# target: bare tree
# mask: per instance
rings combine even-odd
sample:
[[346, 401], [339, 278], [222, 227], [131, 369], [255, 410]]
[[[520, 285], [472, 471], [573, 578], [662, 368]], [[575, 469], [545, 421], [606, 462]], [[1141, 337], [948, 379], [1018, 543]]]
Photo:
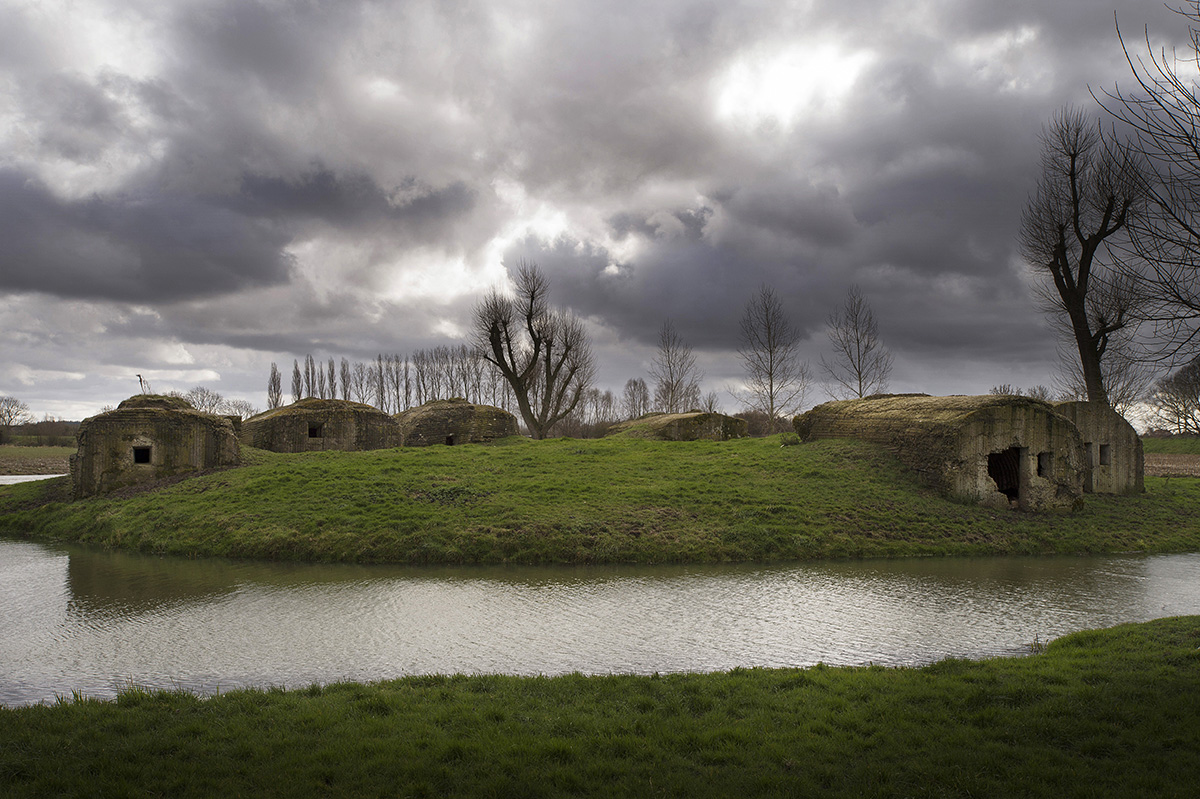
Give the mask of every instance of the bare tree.
[[351, 394], [352, 379], [351, 366], [347, 358], [343, 357], [340, 359], [339, 378], [340, 376], [341, 398], [344, 400], [350, 400]]
[[1044, 385], [1039, 384], [1029, 389], [1024, 389], [1008, 384], [1001, 384], [992, 387], [989, 392], [990, 395], [1009, 396], [1024, 396], [1046, 402], [1052, 402], [1055, 398], [1054, 391], [1050, 388]]
[[214, 414], [223, 412], [222, 408], [225, 402], [223, 396], [217, 391], [198, 385], [180, 395], [196, 409], [204, 413]]
[[892, 365], [892, 355], [883, 345], [873, 313], [863, 297], [860, 289], [855, 285], [849, 289], [845, 304], [827, 318], [829, 340], [833, 348], [832, 359], [821, 358], [821, 367], [830, 382], [830, 393], [841, 398], [860, 398], [885, 391], [889, 382]]
[[297, 402], [303, 397], [302, 380], [302, 376], [298, 362], [294, 358], [291, 385], [291, 392], [293, 404]]
[[1147, 201], [1144, 211], [1131, 221], [1130, 236], [1133, 250], [1145, 267], [1140, 277], [1146, 305], [1140, 312], [1160, 346], [1159, 358], [1172, 358], [1195, 351], [1200, 342], [1200, 99], [1196, 79], [1187, 74], [1195, 70], [1200, 56], [1200, 2], [1193, 0], [1173, 9], [1187, 22], [1190, 46], [1185, 54], [1152, 46], [1148, 28], [1145, 32], [1146, 57], [1132, 55], [1118, 25], [1117, 34], [1135, 80], [1133, 88], [1108, 90], [1098, 101], [1128, 135], [1120, 143], [1127, 156], [1141, 160], [1145, 172]]
[[580, 320], [565, 311], [553, 309], [548, 303], [546, 278], [535, 265], [522, 262], [518, 270], [515, 297], [504, 296], [494, 289], [475, 308], [475, 336], [477, 345], [485, 358], [497, 367], [512, 390], [523, 420], [534, 438], [543, 439], [551, 427], [574, 409], [593, 379], [594, 367], [589, 341]]
[[1103, 376], [1102, 362], [1112, 336], [1129, 324], [1139, 302], [1138, 280], [1117, 262], [1117, 255], [1106, 242], [1124, 231], [1141, 206], [1142, 178], [1138, 161], [1128, 150], [1106, 145], [1098, 126], [1090, 124], [1081, 111], [1063, 108], [1043, 132], [1042, 173], [1034, 194], [1024, 210], [1019, 238], [1023, 256], [1045, 280], [1042, 295], [1052, 319], [1074, 344], [1089, 401], [1110, 405]]
[[244, 420], [259, 413], [259, 410], [249, 401], [242, 399], [229, 399], [224, 401], [219, 411], [222, 415], [235, 415]]
[[32, 422], [34, 418], [26, 403], [13, 396], [0, 396], [0, 427], [7, 428]]
[[1167, 429], [1178, 434], [1200, 435], [1200, 355], [1172, 374], [1159, 380], [1148, 398], [1148, 403], [1154, 412], [1156, 421]]
[[365, 404], [369, 401], [370, 387], [367, 365], [361, 361], [356, 361], [353, 366], [351, 388], [351, 397], [354, 401]]
[[785, 423], [782, 417], [794, 415], [802, 407], [811, 377], [808, 365], [799, 359], [798, 348], [800, 336], [785, 315], [782, 304], [770, 286], [761, 286], [745, 307], [740, 324], [740, 338], [738, 352], [742, 360], [745, 377], [745, 389], [733, 395], [748, 408], [765, 413], [770, 421], [770, 433]]
[[304, 397], [313, 397], [317, 396], [317, 376], [319, 371], [311, 354], [306, 355], [304, 370]]
[[282, 391], [281, 376], [276, 364], [272, 361], [268, 380], [267, 395], [267, 405], [269, 409], [274, 409], [282, 406]]
[[654, 399], [656, 410], [668, 413], [678, 413], [700, 405], [699, 381], [703, 379], [703, 373], [698, 369], [690, 346], [676, 332], [669, 318], [664, 323], [660, 331], [658, 352], [652, 362], [649, 371], [655, 382]]
[[622, 396], [622, 412], [625, 419], [636, 419], [650, 411], [650, 396], [648, 388], [644, 380], [640, 378], [631, 378], [626, 382]]

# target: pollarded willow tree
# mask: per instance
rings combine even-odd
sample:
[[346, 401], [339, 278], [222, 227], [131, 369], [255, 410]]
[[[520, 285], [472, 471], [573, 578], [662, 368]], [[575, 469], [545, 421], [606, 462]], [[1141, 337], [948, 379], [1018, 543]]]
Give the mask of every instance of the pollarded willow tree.
[[828, 379], [830, 393], [842, 399], [859, 398], [885, 391], [889, 382], [893, 362], [892, 355], [883, 344], [873, 312], [863, 297], [859, 286], [849, 288], [844, 305], [827, 318], [828, 335], [833, 351], [832, 359], [821, 358], [821, 366]]
[[567, 311], [551, 307], [547, 298], [548, 282], [536, 264], [522, 262], [517, 270], [515, 296], [507, 296], [494, 289], [476, 306], [474, 313], [474, 331], [476, 343], [485, 358], [497, 368], [512, 390], [524, 422], [534, 439], [544, 439], [553, 425], [573, 411], [592, 382], [595, 369], [589, 341], [581, 321]]
[[1103, 362], [1111, 340], [1132, 323], [1141, 299], [1141, 282], [1128, 261], [1123, 263], [1115, 246], [1143, 205], [1144, 181], [1139, 159], [1134, 154], [1103, 137], [1099, 125], [1089, 121], [1080, 110], [1067, 108], [1057, 113], [1042, 134], [1042, 172], [1036, 188], [1023, 213], [1019, 237], [1022, 255], [1043, 278], [1042, 297], [1053, 324], [1073, 343], [1088, 401], [1111, 405], [1104, 378]]
[[733, 393], [737, 399], [752, 410], [766, 414], [770, 433], [780, 428], [781, 417], [793, 416], [802, 407], [811, 377], [808, 365], [798, 357], [799, 333], [786, 317], [782, 304], [771, 287], [761, 286], [745, 307], [741, 321], [738, 352], [742, 360], [745, 377], [745, 390]]

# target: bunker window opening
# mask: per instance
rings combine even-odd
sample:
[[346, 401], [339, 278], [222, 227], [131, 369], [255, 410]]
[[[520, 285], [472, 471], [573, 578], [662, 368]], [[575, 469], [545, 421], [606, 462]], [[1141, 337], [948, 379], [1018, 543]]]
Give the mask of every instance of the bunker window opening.
[[151, 447], [147, 446], [135, 446], [133, 449], [133, 460], [135, 464], [147, 464], [151, 463]]
[[323, 437], [323, 425], [317, 424], [310, 424], [308, 427], [308, 438], [319, 438]]
[[455, 443], [455, 439], [454, 435], [450, 435], [446, 437], [445, 444], [452, 447]]
[[1039, 452], [1037, 458], [1037, 476], [1047, 478], [1052, 477], [1053, 467], [1053, 452]]
[[1111, 464], [1111, 446], [1108, 444], [1100, 444], [1099, 449], [1099, 465], [1103, 466], [1107, 466]]

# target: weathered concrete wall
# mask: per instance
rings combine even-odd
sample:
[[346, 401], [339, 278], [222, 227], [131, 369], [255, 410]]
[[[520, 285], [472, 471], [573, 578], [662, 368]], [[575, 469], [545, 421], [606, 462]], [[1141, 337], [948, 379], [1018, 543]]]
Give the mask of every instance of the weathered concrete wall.
[[85, 420], [81, 423], [78, 434], [78, 450], [70, 459], [70, 468], [74, 497], [80, 498], [198, 470], [238, 465], [240, 458], [239, 443], [229, 419], [199, 412], [184, 400], [172, 397], [138, 396], [122, 402], [117, 409]]
[[747, 433], [747, 424], [745, 420], [717, 413], [690, 412], [675, 414], [656, 413], [645, 415], [637, 419], [616, 424], [611, 427], [608, 434], [651, 439], [677, 441], [710, 440], [720, 441], [745, 437]]
[[494, 406], [473, 404], [461, 398], [431, 401], [394, 416], [400, 430], [402, 446], [426, 446], [436, 444], [484, 443], [500, 438], [518, 435], [517, 419], [511, 414]]
[[902, 462], [922, 475], [931, 485], [948, 494], [968, 498], [992, 507], [1019, 507], [1026, 510], [1070, 509], [1082, 497], [1085, 466], [1083, 443], [1075, 426], [1042, 401], [1013, 397], [930, 397], [922, 395], [898, 395], [827, 403], [793, 419], [794, 428], [802, 440], [845, 437], [876, 442], [894, 451]]
[[400, 433], [395, 421], [391, 416], [369, 405], [342, 400], [307, 398], [290, 405], [264, 412], [242, 422], [241, 442], [245, 445], [277, 452], [300, 452], [334, 450], [347, 451], [365, 451], [400, 446]]
[[1073, 422], [1084, 440], [1086, 475], [1084, 489], [1087, 492], [1121, 494], [1144, 492], [1144, 458], [1142, 442], [1136, 431], [1124, 417], [1105, 405], [1081, 401], [1057, 403], [1054, 407], [1055, 411]]

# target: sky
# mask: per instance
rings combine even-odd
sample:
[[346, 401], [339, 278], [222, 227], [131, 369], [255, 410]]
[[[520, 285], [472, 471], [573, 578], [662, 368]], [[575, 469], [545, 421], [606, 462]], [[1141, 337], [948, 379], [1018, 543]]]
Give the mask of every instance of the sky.
[[79, 420], [138, 392], [139, 373], [160, 393], [201, 385], [263, 408], [270, 363], [287, 373], [304, 354], [358, 360], [469, 340], [473, 305], [523, 260], [538, 264], [550, 280], [551, 300], [585, 319], [597, 359], [597, 386], [619, 392], [628, 378], [646, 377], [665, 320], [687, 341], [726, 411], [736, 411], [738, 319], [758, 286], [773, 287], [803, 337], [802, 351], [816, 374], [808, 405], [826, 400], [817, 361], [830, 354], [825, 323], [853, 285], [860, 286], [894, 360], [890, 391], [983, 394], [995, 385], [1052, 385], [1060, 356], [1015, 243], [1021, 211], [1038, 177], [1039, 133], [1055, 111], [1070, 103], [1101, 116], [1090, 93], [1132, 83], [1113, 21], [1133, 44], [1183, 42], [1183, 21], [1155, 3], [1087, 0], [691, 0], [514, 0], [402, 2], [362, 0], [0, 0], [0, 393], [24, 400], [34, 414]]

